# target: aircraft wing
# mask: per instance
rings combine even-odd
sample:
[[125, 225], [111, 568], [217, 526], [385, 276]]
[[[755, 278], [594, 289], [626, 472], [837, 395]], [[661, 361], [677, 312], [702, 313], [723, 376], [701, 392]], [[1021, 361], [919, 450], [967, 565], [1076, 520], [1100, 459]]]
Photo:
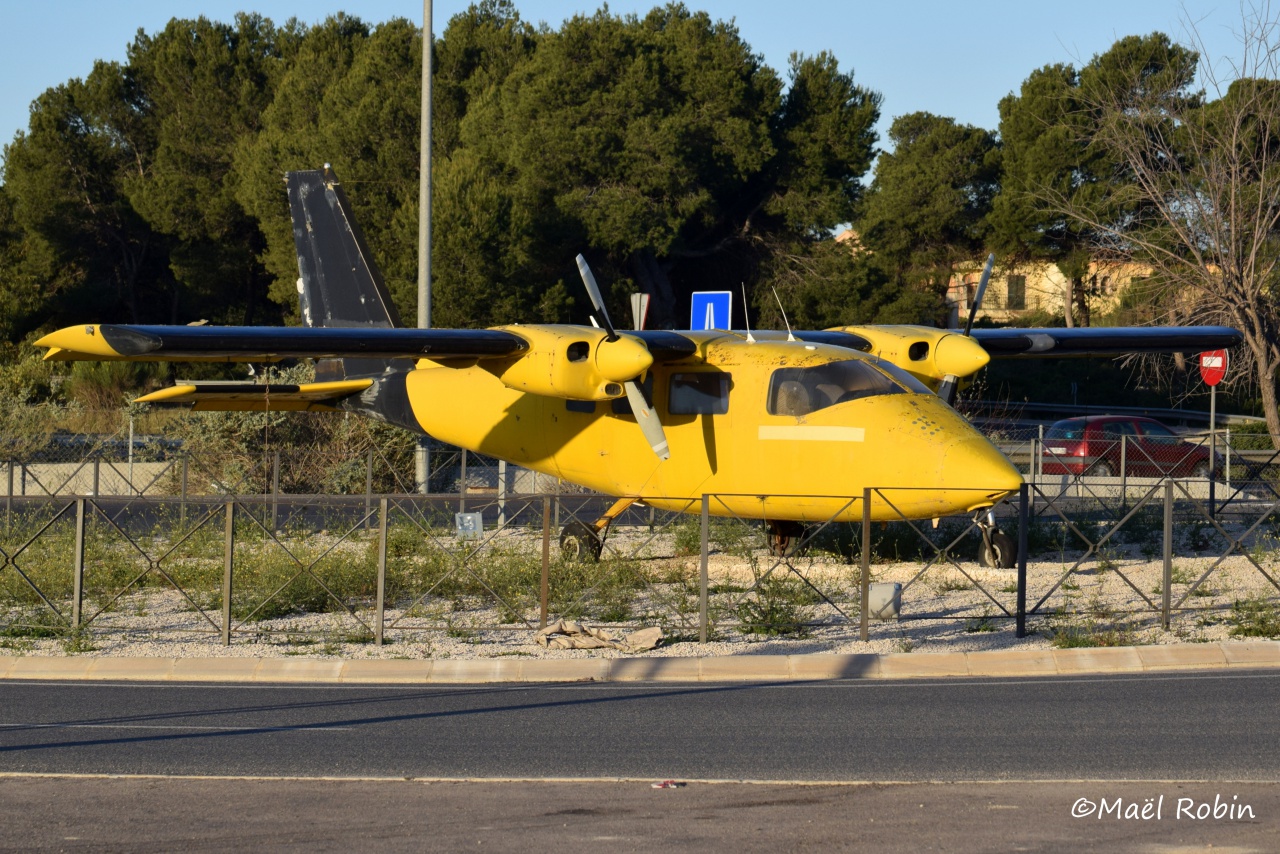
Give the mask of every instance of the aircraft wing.
[[1126, 327], [1044, 328], [973, 328], [971, 335], [993, 358], [1022, 357], [1104, 356], [1131, 353], [1192, 353], [1233, 347], [1241, 343], [1243, 337], [1237, 330], [1227, 327], [1204, 326], [1200, 327]]
[[140, 397], [135, 402], [158, 404], [166, 406], [187, 406], [196, 411], [335, 411], [340, 408], [335, 403], [340, 399], [360, 392], [373, 385], [373, 378], [299, 384], [269, 384], [250, 382], [214, 382], [180, 383]]
[[287, 358], [482, 358], [497, 358], [516, 355], [529, 349], [528, 342], [516, 335], [500, 330], [308, 327], [163, 326], [101, 324], [68, 327], [46, 335], [35, 344], [48, 349], [45, 360], [256, 362], [272, 362]]

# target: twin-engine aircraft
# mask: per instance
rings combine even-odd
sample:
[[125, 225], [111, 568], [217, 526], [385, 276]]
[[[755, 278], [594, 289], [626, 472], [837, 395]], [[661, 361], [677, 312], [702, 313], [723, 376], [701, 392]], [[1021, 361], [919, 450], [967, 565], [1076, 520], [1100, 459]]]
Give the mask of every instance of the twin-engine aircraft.
[[[594, 278], [579, 255], [579, 268], [595, 309], [592, 326], [525, 324], [478, 330], [403, 328], [337, 178], [326, 164], [325, 170], [289, 173], [286, 180], [299, 262], [298, 288], [303, 326], [290, 328], [90, 324], [62, 329], [38, 340], [49, 360], [122, 360], [272, 363], [289, 357], [316, 359], [316, 382], [299, 385], [248, 383], [181, 383], [139, 398], [142, 402], [189, 406], [196, 410], [318, 410], [358, 412], [620, 498], [612, 515], [637, 499], [658, 508], [689, 512], [704, 494], [715, 494], [710, 512], [767, 521], [775, 548], [784, 548], [800, 522], [860, 519], [863, 488], [885, 488], [871, 500], [872, 520], [926, 519], [989, 508], [1021, 487], [1022, 476], [1003, 454], [950, 406], [957, 384], [997, 358], [1156, 352], [1191, 352], [1235, 346], [1241, 335], [1230, 328], [971, 329], [956, 331], [917, 326], [850, 326], [818, 331], [618, 331], [610, 321]], [[607, 513], [594, 531], [579, 526], [562, 534], [562, 545], [599, 555], [598, 534], [613, 516]]]

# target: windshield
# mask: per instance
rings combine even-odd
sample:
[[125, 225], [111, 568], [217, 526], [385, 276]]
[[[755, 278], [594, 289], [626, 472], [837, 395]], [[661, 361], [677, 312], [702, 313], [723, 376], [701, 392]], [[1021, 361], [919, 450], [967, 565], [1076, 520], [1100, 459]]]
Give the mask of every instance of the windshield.
[[767, 409], [770, 414], [800, 416], [855, 399], [872, 396], [905, 393], [908, 389], [866, 361], [856, 359], [803, 368], [785, 368], [776, 370], [771, 377]]

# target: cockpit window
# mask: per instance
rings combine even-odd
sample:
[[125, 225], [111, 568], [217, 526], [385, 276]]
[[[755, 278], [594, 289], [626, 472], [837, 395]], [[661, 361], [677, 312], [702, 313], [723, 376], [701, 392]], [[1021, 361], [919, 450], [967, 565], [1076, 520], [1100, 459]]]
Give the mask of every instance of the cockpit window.
[[864, 360], [845, 360], [812, 367], [778, 369], [772, 375], [769, 392], [767, 410], [770, 414], [801, 416], [844, 402], [870, 396], [904, 393], [910, 390]]

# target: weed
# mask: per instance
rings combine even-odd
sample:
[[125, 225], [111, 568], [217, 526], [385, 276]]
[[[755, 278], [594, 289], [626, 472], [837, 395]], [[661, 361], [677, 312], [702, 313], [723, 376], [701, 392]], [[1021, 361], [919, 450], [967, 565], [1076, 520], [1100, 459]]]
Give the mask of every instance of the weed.
[[87, 628], [82, 626], [71, 630], [64, 636], [61, 642], [62, 649], [67, 655], [71, 655], [92, 652], [98, 649], [97, 645], [93, 642], [93, 637]]
[[973, 586], [970, 581], [962, 576], [958, 577], [948, 575], [941, 580], [934, 588], [937, 593], [941, 595], [951, 592], [970, 590]]
[[1018, 585], [1016, 581], [1014, 582], [1010, 582], [999, 588], [999, 592], [1008, 593], [1018, 593]]
[[983, 614], [982, 616], [968, 620], [965, 626], [966, 633], [982, 633], [997, 632], [999, 628], [990, 614]]
[[1280, 611], [1275, 603], [1261, 597], [1234, 601], [1228, 621], [1232, 624], [1228, 634], [1235, 637], [1262, 637], [1271, 638], [1280, 637]]
[[813, 593], [799, 581], [787, 578], [769, 577], [758, 583], [754, 596], [743, 600], [734, 610], [740, 623], [738, 631], [750, 635], [807, 637], [809, 633], [808, 623], [812, 618]]

